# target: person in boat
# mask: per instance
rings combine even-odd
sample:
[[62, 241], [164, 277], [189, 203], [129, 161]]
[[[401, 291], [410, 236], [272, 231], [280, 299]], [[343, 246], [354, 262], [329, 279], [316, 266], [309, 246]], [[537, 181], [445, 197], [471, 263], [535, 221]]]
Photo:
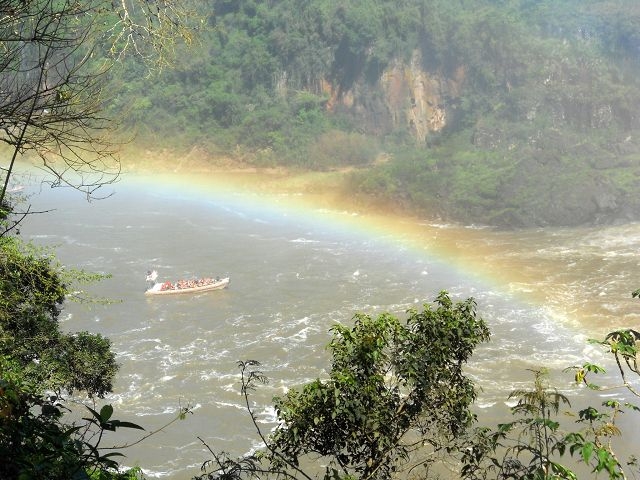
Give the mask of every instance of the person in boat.
[[156, 278], [157, 280], [158, 275], [157, 271], [153, 270], [154, 271], [148, 270], [150, 271], [147, 271], [146, 281], [149, 282], [155, 282]]
[[180, 280], [173, 286], [170, 282], [166, 282], [163, 286], [162, 290], [175, 289], [184, 289], [195, 288], [204, 286], [212, 284], [214, 282], [211, 278], [205, 277], [200, 279]]
[[[193, 279], [187, 280], [183, 279], [179, 280], [174, 284], [168, 280], [162, 283], [159, 290], [163, 291], [170, 290], [176, 290], [194, 288], [206, 286], [220, 281], [220, 277], [218, 276], [214, 279], [210, 277], [204, 277], [197, 279]], [[157, 271], [147, 271], [147, 281], [154, 282], [157, 278]]]

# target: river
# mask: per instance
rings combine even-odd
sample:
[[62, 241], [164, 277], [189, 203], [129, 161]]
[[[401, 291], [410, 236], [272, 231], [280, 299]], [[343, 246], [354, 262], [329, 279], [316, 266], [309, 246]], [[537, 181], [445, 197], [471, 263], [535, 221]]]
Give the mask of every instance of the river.
[[[330, 339], [329, 328], [337, 322], [349, 324], [356, 311], [373, 315], [387, 311], [399, 315], [434, 299], [440, 290], [448, 290], [455, 300], [473, 296], [492, 331], [492, 342], [479, 348], [467, 370], [482, 388], [475, 410], [492, 418], [504, 414], [506, 397], [512, 389], [527, 387], [532, 377], [528, 369], [550, 367], [558, 387], [571, 391], [571, 375], [562, 373], [563, 367], [604, 359], [598, 349], [587, 344], [587, 338], [601, 336], [615, 327], [637, 326], [640, 307], [629, 295], [638, 285], [640, 224], [628, 224], [603, 228], [551, 229], [504, 232], [470, 226], [464, 227], [413, 218], [388, 217], [329, 206], [310, 196], [261, 191], [195, 176], [125, 176], [107, 200], [87, 202], [75, 191], [41, 188], [30, 199], [33, 210], [56, 210], [31, 216], [20, 229], [23, 237], [53, 248], [65, 265], [107, 274], [111, 277], [85, 289], [93, 296], [113, 300], [108, 304], [68, 304], [61, 318], [64, 330], [100, 332], [111, 339], [121, 367], [113, 393], [107, 400], [116, 407], [116, 416], [153, 430], [169, 422], [184, 405], [194, 413], [125, 452], [125, 465], [141, 465], [149, 478], [186, 479], [198, 474], [201, 463], [210, 457], [199, 436], [214, 450], [239, 455], [258, 445], [250, 420], [241, 403], [237, 362], [246, 359], [258, 360], [270, 381], [250, 397], [266, 430], [273, 418], [271, 399], [287, 389], [323, 375], [330, 362], [324, 347]], [[229, 289], [192, 296], [146, 297], [145, 274], [154, 268], [163, 280], [221, 275], [232, 278]], [[110, 439], [114, 443], [135, 440], [136, 434]]]

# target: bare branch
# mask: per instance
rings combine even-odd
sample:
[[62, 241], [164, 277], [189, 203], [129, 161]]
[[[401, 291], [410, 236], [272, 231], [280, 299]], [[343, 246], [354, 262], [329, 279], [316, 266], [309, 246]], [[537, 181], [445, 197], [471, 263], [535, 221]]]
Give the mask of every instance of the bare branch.
[[51, 174], [51, 186], [69, 186], [84, 192], [88, 198], [98, 198], [96, 192], [100, 187], [118, 181], [121, 169], [113, 134], [117, 125], [103, 114], [110, 95], [105, 87], [110, 69], [127, 55], [138, 55], [150, 69], [160, 68], [168, 63], [178, 41], [191, 42], [197, 25], [197, 19], [187, 0], [32, 0], [24, 2], [0, 0], [0, 141], [14, 150], [6, 166], [1, 167], [4, 175], [0, 192], [0, 205], [3, 201], [17, 158], [26, 155], [39, 159], [39, 166]]

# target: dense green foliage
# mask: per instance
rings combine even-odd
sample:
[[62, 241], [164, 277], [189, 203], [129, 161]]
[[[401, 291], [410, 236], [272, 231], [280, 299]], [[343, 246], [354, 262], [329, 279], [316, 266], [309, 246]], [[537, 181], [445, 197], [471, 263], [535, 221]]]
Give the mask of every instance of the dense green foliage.
[[1, 237], [0, 242], [0, 356], [10, 359], [20, 366], [24, 378], [40, 386], [41, 391], [52, 390], [81, 391], [101, 397], [112, 390], [112, 384], [117, 368], [114, 355], [110, 348], [110, 341], [99, 334], [84, 332], [69, 334], [60, 331], [58, 319], [62, 303], [69, 292], [51, 257], [45, 256], [11, 237]]
[[[593, 376], [606, 373], [601, 366], [589, 363], [567, 369], [575, 371], [575, 382], [596, 391], [621, 390], [612, 398], [601, 398], [600, 408], [589, 404], [575, 413], [569, 411], [559, 416], [560, 406], [570, 406], [568, 397], [548, 385], [545, 370], [534, 371], [535, 378], [533, 388], [513, 391], [508, 398], [517, 400], [511, 411], [517, 418], [513, 421], [498, 425], [496, 429], [478, 428], [464, 451], [462, 477], [471, 480], [491, 478], [500, 479], [575, 479], [580, 478], [575, 467], [583, 463], [589, 473], [612, 479], [621, 479], [638, 476], [639, 470], [638, 457], [632, 453], [627, 459], [617, 452], [618, 440], [628, 444], [630, 436], [634, 434], [623, 414], [640, 412], [640, 407], [624, 397], [630, 396], [637, 399], [640, 395], [637, 386], [640, 376], [640, 369], [637, 362], [640, 333], [632, 329], [610, 332], [603, 340], [591, 340], [602, 347], [614, 357], [620, 381], [604, 386], [593, 382]], [[567, 427], [567, 419], [572, 419], [571, 426]], [[640, 292], [634, 292], [634, 297], [640, 296]], [[569, 456], [575, 460], [568, 461]]]
[[[258, 165], [280, 164], [317, 169], [360, 166], [347, 188], [401, 206], [468, 221], [515, 225], [572, 224], [630, 216], [638, 211], [637, 159], [640, 152], [638, 107], [640, 103], [639, 69], [640, 11], [635, 0], [535, 0], [405, 0], [401, 2], [374, 0], [351, 0], [346, 2], [281, 0], [215, 0], [202, 9], [210, 20], [198, 46], [152, 82], [132, 64], [114, 80], [113, 88], [120, 93], [115, 109], [126, 112], [126, 124], [139, 131], [139, 140], [153, 145], [187, 149], [197, 146], [213, 154], [227, 154]], [[430, 128], [423, 140], [411, 118], [415, 108], [415, 84], [431, 82], [423, 108], [444, 111], [444, 126]], [[389, 86], [394, 69], [404, 72], [395, 77], [406, 85], [396, 92]], [[390, 161], [381, 165], [374, 161], [382, 155]], [[417, 79], [421, 71], [431, 80]]]
[[71, 393], [102, 397], [112, 391], [112, 384], [117, 368], [110, 341], [101, 335], [87, 332], [62, 333], [58, 321], [63, 302], [69, 291], [63, 280], [64, 272], [51, 256], [23, 243], [15, 237], [1, 236], [0, 241], [0, 459], [0, 478], [7, 479], [61, 480], [98, 478], [108, 480], [136, 478], [135, 471], [131, 475], [118, 473], [118, 465], [112, 457], [122, 454], [112, 452], [104, 454], [99, 448], [104, 432], [124, 428], [141, 428], [134, 424], [112, 419], [113, 408], [107, 404], [98, 411], [89, 409], [90, 416], [77, 423], [71, 423], [64, 415], [71, 410], [64, 398]]
[[114, 459], [122, 454], [112, 452], [104, 454], [99, 450], [99, 443], [106, 431], [113, 431], [117, 428], [142, 428], [134, 424], [111, 419], [112, 407], [106, 404], [99, 412], [89, 409], [89, 416], [80, 424], [71, 424], [64, 416], [68, 410], [63, 400], [55, 396], [43, 396], [40, 390], [41, 386], [24, 380], [20, 369], [5, 357], [0, 357], [0, 459], [0, 478], [8, 480], [18, 479], [43, 480], [88, 480], [92, 478], [98, 480], [135, 480], [139, 478], [140, 469], [132, 469], [125, 473], [119, 472], [117, 463]]
[[476, 317], [476, 306], [472, 299], [454, 304], [446, 293], [440, 293], [434, 307], [427, 304], [422, 312], [411, 311], [405, 325], [391, 315], [382, 315], [375, 319], [365, 315], [356, 315], [354, 327], [335, 326], [333, 330], [334, 338], [329, 347], [333, 358], [328, 380], [318, 380], [308, 384], [301, 390], [292, 390], [284, 397], [276, 399], [275, 407], [283, 426], [272, 437], [271, 447], [297, 465], [300, 456], [312, 454], [329, 457], [329, 470], [365, 479], [386, 479], [391, 477], [411, 452], [427, 449], [430, 455], [450, 445], [472, 422], [473, 417], [469, 409], [475, 398], [474, 384], [463, 374], [463, 367], [478, 344], [488, 340], [489, 332], [484, 321]]
[[[606, 385], [596, 384], [593, 377], [606, 371], [600, 366], [590, 363], [566, 369], [575, 372], [575, 383], [594, 391], [607, 392], [606, 397], [598, 397], [602, 407], [587, 406], [574, 413], [568, 395], [549, 385], [546, 368], [535, 370], [532, 387], [513, 390], [508, 396], [515, 419], [492, 427], [478, 427], [469, 431], [472, 421], [468, 408], [475, 397], [473, 386], [460, 370], [479, 341], [487, 340], [488, 332], [482, 320], [475, 318], [475, 305], [471, 299], [454, 305], [445, 292], [436, 301], [437, 309], [426, 308], [423, 313], [411, 312], [405, 326], [389, 314], [380, 315], [377, 319], [357, 314], [353, 328], [336, 326], [330, 347], [333, 363], [327, 379], [314, 381], [274, 399], [279, 422], [270, 436], [261, 432], [248, 395], [258, 384], [267, 382], [255, 361], [241, 362], [242, 386], [246, 407], [265, 446], [263, 451], [234, 460], [222, 452], [203, 464], [204, 474], [195, 478], [201, 480], [232, 480], [277, 478], [328, 479], [404, 478], [410, 472], [418, 478], [460, 478], [470, 480], [552, 480], [585, 478], [587, 474], [613, 480], [634, 477], [640, 472], [638, 458], [632, 453], [627, 459], [618, 453], [616, 439], [629, 444], [628, 418], [624, 420], [623, 413], [640, 413], [640, 408], [624, 397], [640, 397], [638, 354], [640, 332], [630, 329], [614, 331], [601, 340], [591, 340], [613, 356], [620, 381], [610, 376]], [[614, 397], [610, 392], [616, 389], [622, 390]], [[640, 290], [632, 295], [640, 298]]]
[[[489, 331], [484, 321], [476, 315], [476, 304], [472, 298], [455, 304], [443, 291], [432, 305], [427, 304], [422, 311], [410, 310], [405, 324], [390, 314], [383, 314], [375, 318], [365, 315], [356, 315], [353, 327], [338, 325], [333, 328], [333, 339], [329, 347], [332, 357], [332, 365], [327, 379], [319, 379], [274, 400], [279, 424], [267, 441], [267, 454], [263, 459], [268, 467], [248, 463], [249, 469], [240, 468], [233, 474], [239, 476], [267, 468], [273, 474], [296, 470], [305, 458], [314, 462], [319, 456], [325, 466], [325, 478], [390, 479], [416, 458], [426, 473], [444, 452], [450, 452], [474, 420], [470, 408], [476, 396], [474, 384], [462, 371], [477, 345], [489, 339]], [[229, 466], [210, 475], [226, 475]]]

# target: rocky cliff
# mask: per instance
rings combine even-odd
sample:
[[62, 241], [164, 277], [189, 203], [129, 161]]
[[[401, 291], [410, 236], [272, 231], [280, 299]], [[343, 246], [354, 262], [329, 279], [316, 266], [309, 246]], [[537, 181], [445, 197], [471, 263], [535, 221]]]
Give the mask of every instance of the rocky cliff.
[[[486, 158], [503, 158], [498, 162], [515, 168], [505, 168], [494, 192], [480, 202], [462, 205], [453, 201], [444, 209], [455, 214], [453, 218], [514, 226], [575, 225], [590, 223], [607, 223], [640, 218], [640, 137], [636, 133], [640, 126], [640, 103], [636, 95], [622, 98], [619, 91], [611, 90], [611, 78], [598, 78], [597, 69], [553, 64], [545, 77], [528, 79], [528, 84], [518, 88], [507, 83], [503, 91], [491, 96], [493, 104], [485, 113], [467, 121], [469, 143], [467, 148]], [[415, 51], [409, 61], [395, 60], [383, 71], [375, 84], [359, 81], [343, 91], [325, 81], [324, 92], [329, 94], [328, 111], [351, 114], [364, 133], [383, 136], [396, 132], [408, 133], [419, 148], [428, 146], [432, 137], [451, 125], [465, 91], [467, 76], [465, 66], [460, 65], [447, 76], [438, 69], [426, 69], [420, 51]], [[454, 157], [450, 162], [456, 168], [470, 169]], [[612, 81], [618, 89], [625, 89], [624, 78]], [[449, 191], [437, 194], [446, 201]]]
[[458, 98], [465, 78], [465, 73], [463, 65], [456, 69], [453, 76], [448, 77], [437, 71], [431, 72], [424, 69], [421, 52], [416, 49], [409, 62], [396, 60], [382, 72], [377, 84], [372, 86], [362, 82], [355, 83], [346, 91], [324, 80], [322, 91], [330, 97], [327, 106], [329, 111], [347, 113], [355, 117], [364, 132], [379, 135], [386, 135], [399, 130], [407, 130], [418, 145], [426, 145], [431, 133], [440, 131], [448, 124], [448, 103]]

